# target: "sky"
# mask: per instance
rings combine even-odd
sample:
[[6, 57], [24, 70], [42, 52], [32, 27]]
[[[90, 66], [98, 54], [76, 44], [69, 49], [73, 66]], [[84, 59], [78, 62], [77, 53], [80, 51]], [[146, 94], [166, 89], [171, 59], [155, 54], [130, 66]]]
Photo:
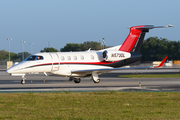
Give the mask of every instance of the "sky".
[[179, 11], [180, 1], [178, 0], [136, 0], [0, 0], [0, 50], [4, 50], [9, 51], [9, 42], [6, 38], [13, 38], [10, 42], [10, 52], [18, 53], [23, 51], [23, 45], [20, 41], [25, 41], [24, 46], [24, 51], [31, 53], [31, 45], [28, 43], [34, 43], [32, 46], [33, 53], [38, 53], [46, 47], [50, 46], [55, 48], [59, 50], [64, 47], [68, 43], [82, 43], [87, 41], [91, 41], [98, 42], [104, 37], [107, 46], [112, 46], [121, 45], [124, 41], [129, 33], [128, 26], [145, 25], [153, 25], [158, 26], [171, 24], [175, 26], [171, 28], [159, 28], [151, 30], [146, 34], [145, 39], [149, 37], [162, 37], [174, 41], [179, 41], [180, 39], [179, 35], [180, 19]]

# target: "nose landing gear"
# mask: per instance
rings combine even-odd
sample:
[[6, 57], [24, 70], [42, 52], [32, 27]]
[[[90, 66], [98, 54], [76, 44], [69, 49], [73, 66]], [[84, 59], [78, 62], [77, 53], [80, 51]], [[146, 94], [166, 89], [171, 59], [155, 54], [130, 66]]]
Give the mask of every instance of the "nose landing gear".
[[25, 80], [26, 80], [25, 76], [22, 76], [21, 84], [24, 85], [25, 84]]
[[92, 78], [94, 83], [99, 83], [100, 81], [99, 77], [98, 76], [97, 72], [92, 72]]

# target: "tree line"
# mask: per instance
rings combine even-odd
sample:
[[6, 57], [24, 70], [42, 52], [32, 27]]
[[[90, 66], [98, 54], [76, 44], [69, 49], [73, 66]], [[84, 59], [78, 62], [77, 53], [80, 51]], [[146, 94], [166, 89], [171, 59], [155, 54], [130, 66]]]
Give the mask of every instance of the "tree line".
[[[17, 53], [11, 52], [10, 53], [10, 60], [14, 62], [19, 62], [23, 60], [23, 56], [22, 58], [23, 54], [22, 56], [23, 53], [22, 52], [15, 54]], [[0, 50], [0, 61], [8, 61], [9, 59], [9, 52], [4, 50]], [[26, 58], [31, 55], [30, 53], [26, 52], [24, 52], [24, 58]]]
[[166, 56], [168, 56], [168, 60], [180, 60], [180, 41], [171, 41], [166, 39], [166, 38], [150, 37], [148, 39], [144, 40], [143, 44], [142, 45], [140, 53], [142, 54], [142, 61], [159, 61], [164, 60], [162, 59]]
[[[144, 40], [144, 41], [142, 45], [140, 53], [142, 54], [142, 61], [160, 61], [166, 56], [168, 56], [168, 60], [180, 60], [180, 41], [172, 41], [165, 39], [167, 38], [149, 37], [148, 39]], [[56, 49], [52, 47], [46, 47], [42, 50], [39, 52], [55, 52], [62, 51], [60, 52], [78, 51], [84, 51], [89, 49], [90, 48], [92, 50], [99, 50], [103, 48], [107, 48], [111, 46], [100, 45], [102, 44], [100, 42], [86, 41], [88, 42], [80, 43], [81, 44], [75, 43], [67, 43], [64, 47], [59, 50]], [[15, 54], [17, 53], [10, 52], [10, 59], [14, 62], [18, 62], [22, 61], [22, 52]], [[9, 52], [8, 52], [4, 50], [0, 50], [0, 61], [8, 61], [9, 57]], [[24, 53], [24, 58], [27, 58], [30, 54], [31, 53], [25, 52]]]

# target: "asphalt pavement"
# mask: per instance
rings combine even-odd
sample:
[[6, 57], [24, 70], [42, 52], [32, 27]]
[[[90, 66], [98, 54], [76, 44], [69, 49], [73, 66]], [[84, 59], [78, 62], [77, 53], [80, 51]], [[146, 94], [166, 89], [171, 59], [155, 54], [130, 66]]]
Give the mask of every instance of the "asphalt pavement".
[[21, 77], [13, 77], [6, 73], [6, 71], [0, 71], [0, 92], [55, 92], [53, 91], [60, 92], [70, 91], [75, 92], [97, 91], [107, 91], [111, 90], [116, 91], [157, 91], [155, 92], [161, 91], [168, 92], [172, 91], [179, 92], [180, 90], [180, 78], [119, 78], [117, 77], [118, 75], [135, 74], [178, 74], [180, 73], [180, 69], [141, 69], [139, 70], [129, 70], [117, 71], [113, 71], [109, 73], [103, 74], [99, 76], [101, 80], [98, 84], [93, 82], [90, 77], [84, 78], [81, 79], [81, 83], [75, 83], [72, 81], [68, 81], [69, 78], [54, 75], [46, 76], [42, 75], [44, 74], [27, 74], [26, 77], [26, 83], [25, 85], [21, 85], [20, 83], [22, 79]]

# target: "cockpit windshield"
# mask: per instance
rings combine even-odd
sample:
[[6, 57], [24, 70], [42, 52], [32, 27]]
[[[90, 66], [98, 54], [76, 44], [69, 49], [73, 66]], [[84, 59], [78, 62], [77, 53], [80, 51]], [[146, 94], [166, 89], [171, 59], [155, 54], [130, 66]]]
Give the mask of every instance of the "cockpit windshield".
[[43, 56], [40, 56], [32, 55], [30, 56], [25, 60], [28, 61], [41, 60], [43, 60]]

